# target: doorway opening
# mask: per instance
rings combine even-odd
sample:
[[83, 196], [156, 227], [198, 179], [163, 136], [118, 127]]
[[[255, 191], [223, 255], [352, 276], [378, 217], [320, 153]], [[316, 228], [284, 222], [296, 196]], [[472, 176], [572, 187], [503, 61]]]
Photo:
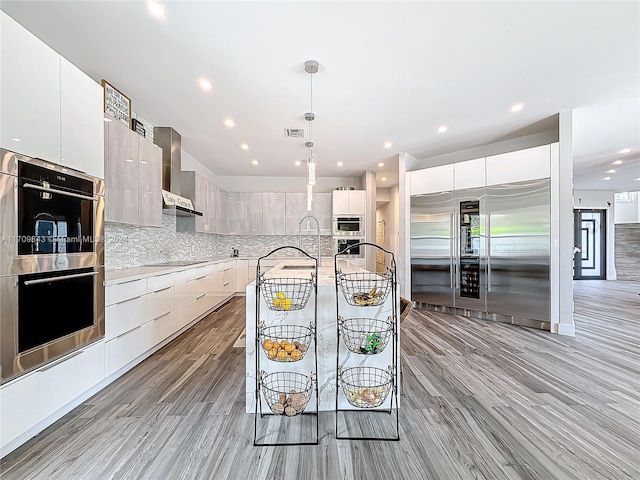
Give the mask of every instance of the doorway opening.
[[598, 279], [602, 280], [606, 278], [606, 210], [579, 209], [574, 211], [574, 244], [576, 248], [574, 250], [574, 280]]

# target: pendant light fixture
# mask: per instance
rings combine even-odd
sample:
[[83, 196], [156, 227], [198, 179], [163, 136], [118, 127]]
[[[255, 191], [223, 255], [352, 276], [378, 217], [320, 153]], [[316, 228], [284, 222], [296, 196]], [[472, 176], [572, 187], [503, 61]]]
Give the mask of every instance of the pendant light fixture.
[[317, 183], [317, 167], [315, 154], [313, 152], [313, 131], [312, 123], [315, 119], [315, 115], [313, 112], [313, 76], [318, 70], [318, 62], [314, 60], [309, 60], [305, 62], [305, 72], [310, 73], [310, 111], [304, 115], [305, 120], [309, 122], [309, 140], [304, 144], [309, 150], [306, 160], [307, 166], [307, 207], [308, 211], [312, 211], [312, 204], [314, 197], [314, 188]]

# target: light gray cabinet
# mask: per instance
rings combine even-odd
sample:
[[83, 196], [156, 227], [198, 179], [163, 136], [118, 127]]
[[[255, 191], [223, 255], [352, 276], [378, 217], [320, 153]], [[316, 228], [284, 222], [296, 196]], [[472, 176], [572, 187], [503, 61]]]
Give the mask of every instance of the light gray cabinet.
[[306, 193], [286, 193], [286, 204], [285, 227], [286, 235], [298, 235], [298, 225], [301, 219], [308, 214], [306, 199]]
[[229, 235], [238, 235], [238, 192], [227, 192], [227, 221], [225, 233]]
[[263, 220], [262, 233], [265, 235], [285, 235], [285, 193], [267, 192], [262, 192], [262, 212]]
[[228, 193], [223, 189], [218, 187], [216, 194], [215, 217], [215, 233], [220, 234], [225, 234], [227, 227], [227, 215]]
[[178, 231], [186, 231], [204, 233], [213, 233], [213, 223], [215, 219], [215, 197], [216, 187], [206, 178], [194, 171], [181, 171], [181, 196], [185, 197], [191, 200], [195, 210], [201, 212], [203, 216], [187, 217], [178, 217], [176, 225]]
[[331, 235], [332, 227], [332, 193], [316, 193], [314, 196], [314, 200], [312, 206], [312, 213], [317, 219], [320, 225], [321, 235]]
[[263, 214], [263, 197], [262, 192], [246, 193], [248, 192], [242, 192], [238, 194], [239, 203], [238, 206], [238, 235], [262, 235], [263, 230], [262, 226]]
[[109, 121], [105, 123], [105, 221], [138, 225], [138, 153], [137, 134], [121, 123], [111, 117], [105, 116]]
[[162, 149], [148, 140], [134, 133], [138, 138], [138, 225], [145, 226], [162, 226]]

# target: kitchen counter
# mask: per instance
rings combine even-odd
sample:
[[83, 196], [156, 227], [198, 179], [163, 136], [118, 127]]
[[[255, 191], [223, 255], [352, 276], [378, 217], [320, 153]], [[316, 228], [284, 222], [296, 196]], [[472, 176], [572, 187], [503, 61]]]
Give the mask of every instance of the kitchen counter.
[[[306, 356], [301, 361], [281, 363], [269, 360], [260, 346], [260, 369], [268, 372], [289, 371], [307, 374], [315, 370], [313, 351], [318, 348], [317, 378], [319, 393], [319, 411], [335, 411], [337, 331], [336, 284], [333, 260], [326, 260], [321, 263], [318, 282], [317, 319], [317, 346], [311, 345]], [[256, 336], [256, 289], [255, 280], [246, 287], [246, 412], [251, 413], [255, 410]], [[263, 295], [260, 299], [260, 319], [267, 327], [285, 324], [308, 326], [314, 319], [314, 302], [313, 293], [305, 309], [297, 311], [277, 311], [269, 310]], [[340, 348], [340, 366], [350, 367], [358, 365], [371, 366], [386, 369], [393, 361], [391, 342], [382, 353], [375, 355], [358, 355], [349, 352], [343, 343]], [[366, 317], [386, 320], [392, 313], [392, 297], [391, 292], [382, 306], [356, 307], [347, 304], [339, 289], [340, 313], [344, 318], [353, 318]], [[266, 272], [264, 278], [308, 278], [313, 270], [288, 269], [287, 266], [312, 265], [313, 261], [302, 258], [288, 258]], [[366, 270], [342, 259], [338, 266], [343, 273], [367, 272]], [[356, 408], [350, 406], [340, 391], [339, 398], [339, 408], [349, 409]], [[400, 352], [398, 347], [396, 364], [399, 365]], [[396, 295], [397, 308], [399, 313], [399, 296]], [[263, 409], [268, 408], [263, 398]], [[383, 405], [388, 406], [390, 396]], [[311, 403], [307, 409], [316, 408]]]
[[164, 274], [172, 273], [188, 269], [224, 262], [233, 260], [237, 260], [238, 257], [219, 257], [193, 262], [200, 262], [187, 265], [174, 265], [164, 264], [143, 266], [107, 271], [105, 273], [105, 280], [104, 285], [108, 286]]

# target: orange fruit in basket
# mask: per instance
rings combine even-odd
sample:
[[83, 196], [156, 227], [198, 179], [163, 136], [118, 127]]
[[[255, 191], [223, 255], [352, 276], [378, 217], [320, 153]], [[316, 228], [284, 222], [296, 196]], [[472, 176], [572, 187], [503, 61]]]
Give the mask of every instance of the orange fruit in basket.
[[272, 348], [272, 343], [270, 339], [265, 339], [262, 345], [264, 349], [268, 351], [269, 350]]
[[289, 343], [285, 345], [284, 350], [288, 353], [290, 354], [295, 348], [295, 346], [293, 344]]
[[288, 360], [289, 354], [284, 350], [280, 350], [277, 352], [277, 356], [278, 360], [283, 361], [284, 361]]
[[279, 343], [280, 347], [280, 348], [285, 349], [286, 347], [289, 343], [285, 338], [285, 340], [281, 340], [280, 345]]
[[274, 348], [272, 348], [267, 351], [267, 355], [269, 359], [275, 359], [278, 353], [278, 351]]
[[303, 352], [302, 351], [298, 349], [294, 349], [291, 353], [291, 358], [293, 361], [297, 361], [301, 359], [303, 354]]

